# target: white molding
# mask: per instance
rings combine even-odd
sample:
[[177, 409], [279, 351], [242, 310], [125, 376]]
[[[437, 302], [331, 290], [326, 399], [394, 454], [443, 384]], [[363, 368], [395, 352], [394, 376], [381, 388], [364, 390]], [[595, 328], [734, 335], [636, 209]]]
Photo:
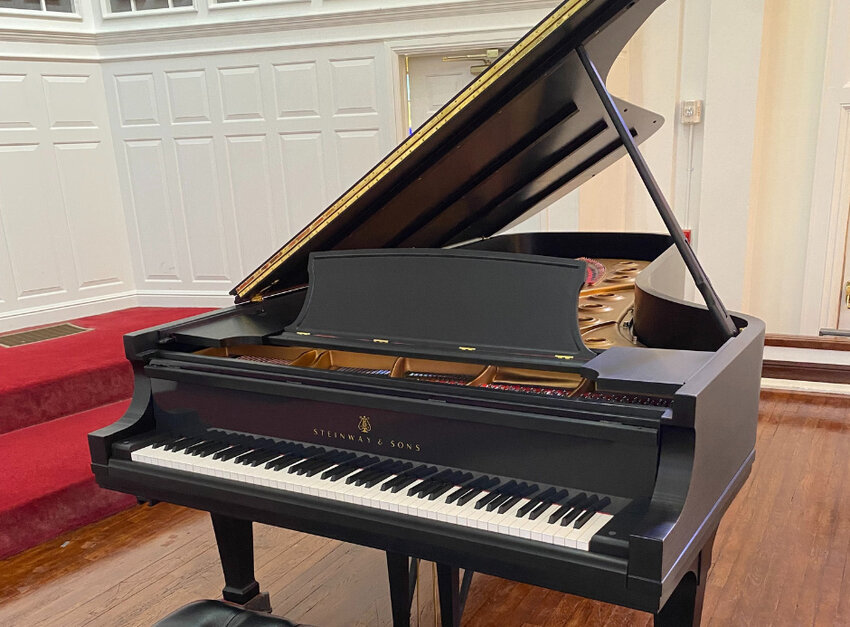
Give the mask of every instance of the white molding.
[[[91, 46], [97, 44], [97, 37], [94, 33], [74, 32], [66, 32], [44, 29], [25, 29], [1, 28], [0, 33], [0, 41], [6, 43], [13, 42], [55, 44], [84, 45]], [[9, 51], [4, 51], [3, 60], [16, 60], [17, 56]], [[54, 61], [54, 57], [47, 55], [47, 59]]]
[[[104, 14], [101, 19], [106, 22], [107, 21], [130, 19], [137, 19], [159, 15], [170, 15], [192, 13], [196, 13], [199, 11], [193, 2], [192, 6], [143, 10], [118, 12], [109, 12]], [[96, 35], [96, 39], [100, 39], [100, 35]]]
[[82, 15], [77, 11], [70, 13], [51, 11], [40, 11], [24, 9], [2, 8], [0, 11], [0, 17], [8, 16], [6, 17], [45, 20], [74, 21], [83, 21]]
[[248, 7], [266, 6], [273, 5], [298, 4], [309, 4], [311, 0], [246, 0], [248, 1], [239, 0], [236, 2], [228, 2], [222, 3], [217, 0], [209, 0], [207, 11], [213, 11], [239, 9], [244, 9]]
[[136, 295], [137, 306], [148, 307], [221, 307], [232, 306], [234, 302], [234, 297], [226, 292], [212, 291], [170, 290], [137, 290]]
[[130, 290], [123, 292], [104, 296], [82, 299], [51, 305], [39, 306], [0, 313], [0, 332], [4, 332], [44, 325], [135, 307], [226, 307], [234, 305], [234, 297], [223, 291], [171, 290]]
[[[280, 16], [198, 24], [190, 23], [174, 26], [138, 27], [94, 33], [65, 33], [44, 29], [0, 28], [0, 40], [6, 42], [14, 41], [51, 44], [57, 43], [106, 46], [165, 41], [238, 36], [266, 33], [278, 33], [287, 31], [326, 30], [331, 28], [381, 24], [433, 18], [446, 19], [483, 14], [495, 14], [516, 11], [549, 10], [557, 4], [551, 0], [456, 0], [401, 7], [328, 11], [300, 15]], [[137, 22], [140, 18], [198, 12], [198, 6], [128, 13], [115, 13], [103, 15], [101, 19], [108, 23], [129, 17], [131, 22]], [[212, 5], [209, 9], [220, 10], [226, 8], [247, 9], [269, 4], [247, 2], [234, 5]], [[298, 4], [301, 0], [282, 0], [284, 4]], [[279, 4], [281, 0], [272, 0], [273, 4]], [[81, 15], [73, 15], [77, 19], [82, 19]], [[472, 26], [469, 32], [478, 30]]]
[[136, 291], [126, 291], [120, 293], [104, 296], [81, 299], [51, 305], [37, 306], [23, 309], [19, 309], [4, 313], [0, 313], [0, 332], [10, 331], [18, 329], [49, 324], [136, 306], [137, 300]]
[[819, 382], [766, 378], [762, 378], [761, 383], [762, 390], [780, 390], [794, 392], [805, 392], [821, 394], [827, 394], [850, 395], [850, 384], [843, 384]]

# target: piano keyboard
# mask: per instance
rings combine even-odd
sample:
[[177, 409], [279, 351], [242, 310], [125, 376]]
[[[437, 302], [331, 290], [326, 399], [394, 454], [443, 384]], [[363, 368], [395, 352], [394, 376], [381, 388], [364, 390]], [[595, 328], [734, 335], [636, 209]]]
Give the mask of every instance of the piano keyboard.
[[538, 485], [452, 469], [439, 470], [430, 465], [293, 442], [254, 441], [242, 437], [239, 443], [226, 441], [216, 434], [208, 439], [199, 437], [165, 436], [130, 453], [133, 461], [388, 511], [581, 550], [588, 552], [591, 538], [612, 519], [610, 497], [555, 488], [541, 489]]

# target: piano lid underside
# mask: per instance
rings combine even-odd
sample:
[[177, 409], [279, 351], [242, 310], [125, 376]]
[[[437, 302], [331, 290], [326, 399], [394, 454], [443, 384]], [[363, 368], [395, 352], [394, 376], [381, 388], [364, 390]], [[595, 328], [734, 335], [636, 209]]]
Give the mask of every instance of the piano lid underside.
[[[440, 135], [398, 165], [391, 176], [382, 177], [360, 191], [354, 204], [329, 219], [318, 218], [237, 288], [237, 303], [261, 292], [266, 295], [306, 283], [309, 252], [376, 248], [441, 247], [492, 235], [535, 214], [626, 154], [615, 130], [611, 126], [574, 51], [557, 60], [543, 75], [524, 75], [500, 98], [493, 98], [452, 119]], [[636, 141], [642, 142], [664, 123], [661, 116], [622, 101], [617, 102]]]

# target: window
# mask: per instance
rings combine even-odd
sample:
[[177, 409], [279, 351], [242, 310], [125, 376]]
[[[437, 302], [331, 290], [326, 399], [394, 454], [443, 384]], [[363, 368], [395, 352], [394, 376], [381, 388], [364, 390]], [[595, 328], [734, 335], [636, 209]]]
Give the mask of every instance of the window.
[[0, 0], [0, 10], [5, 9], [13, 9], [31, 11], [59, 13], [75, 13], [74, 0]]
[[112, 14], [129, 13], [141, 12], [151, 10], [159, 10], [186, 7], [191, 7], [193, 4], [193, 0], [109, 0], [110, 9]]

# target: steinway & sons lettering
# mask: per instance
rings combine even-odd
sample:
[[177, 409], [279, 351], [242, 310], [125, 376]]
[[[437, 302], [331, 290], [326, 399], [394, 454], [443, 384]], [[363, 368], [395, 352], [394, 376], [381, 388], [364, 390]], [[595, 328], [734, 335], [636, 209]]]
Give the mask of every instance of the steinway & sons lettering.
[[380, 447], [387, 447], [399, 450], [403, 450], [417, 452], [421, 451], [421, 445], [417, 443], [395, 439], [388, 439], [376, 436], [361, 434], [355, 434], [320, 428], [314, 428], [313, 433], [315, 436], [332, 440], [352, 442]]

